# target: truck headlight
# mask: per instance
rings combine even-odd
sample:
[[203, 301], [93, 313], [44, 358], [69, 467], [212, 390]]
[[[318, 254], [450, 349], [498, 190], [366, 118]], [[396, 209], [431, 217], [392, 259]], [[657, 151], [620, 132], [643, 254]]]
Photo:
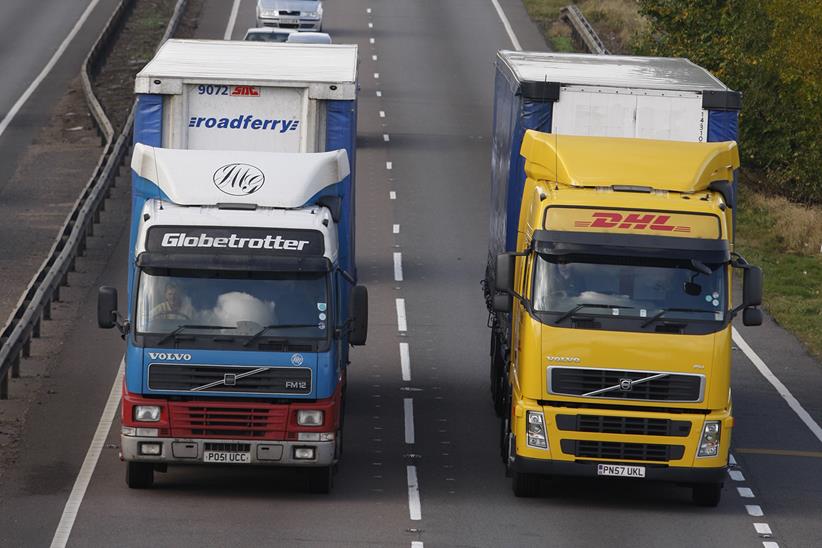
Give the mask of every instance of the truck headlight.
[[548, 448], [544, 417], [543, 412], [531, 411], [527, 411], [526, 416], [527, 424], [526, 424], [527, 446], [542, 449], [546, 449]]
[[160, 406], [149, 406], [139, 405], [134, 407], [134, 420], [141, 422], [156, 422], [160, 420], [161, 410]]
[[301, 426], [322, 426], [324, 419], [324, 411], [320, 410], [297, 410], [297, 424]]
[[721, 434], [721, 421], [706, 421], [704, 424], [697, 455], [699, 457], [716, 457], [719, 453]]

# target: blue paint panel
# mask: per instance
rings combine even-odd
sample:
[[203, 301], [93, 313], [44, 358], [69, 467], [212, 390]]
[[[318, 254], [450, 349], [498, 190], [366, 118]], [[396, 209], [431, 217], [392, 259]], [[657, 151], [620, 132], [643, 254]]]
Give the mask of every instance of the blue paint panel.
[[127, 341], [125, 360], [125, 377], [126, 389], [130, 392], [136, 394], [143, 394], [143, 379], [142, 375], [143, 349], [133, 345], [130, 334]]
[[153, 95], [139, 94], [137, 98], [137, 108], [135, 113], [133, 143], [142, 143], [151, 146], [158, 147], [162, 146], [163, 95]]
[[738, 111], [725, 111], [711, 110], [708, 116], [708, 142], [738, 141]]

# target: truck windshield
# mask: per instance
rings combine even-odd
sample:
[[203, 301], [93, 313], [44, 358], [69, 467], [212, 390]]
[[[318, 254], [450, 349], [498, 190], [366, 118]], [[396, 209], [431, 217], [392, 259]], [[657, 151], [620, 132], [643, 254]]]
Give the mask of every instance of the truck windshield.
[[673, 260], [630, 257], [576, 256], [563, 257], [536, 255], [533, 280], [532, 302], [535, 312], [558, 314], [557, 318], [564, 319], [578, 313], [588, 316], [641, 319], [643, 328], [653, 329], [654, 322], [723, 321], [726, 313], [725, 268], [723, 264], [706, 264], [684, 260]]
[[326, 339], [329, 331], [328, 288], [326, 273], [250, 273], [246, 272], [143, 270], [140, 275], [136, 317], [137, 333], [142, 334], [166, 335], [173, 333], [189, 337], [229, 337], [241, 342], [254, 337], [255, 341], [270, 338]]

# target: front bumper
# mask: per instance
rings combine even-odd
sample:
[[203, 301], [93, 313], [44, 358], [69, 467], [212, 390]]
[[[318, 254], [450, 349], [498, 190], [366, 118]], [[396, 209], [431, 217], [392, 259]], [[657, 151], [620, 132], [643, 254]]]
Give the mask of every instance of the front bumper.
[[[166, 438], [129, 436], [121, 435], [121, 449], [123, 460], [130, 461], [150, 462], [160, 464], [212, 464], [202, 462], [206, 444], [241, 445], [249, 445], [250, 459], [248, 464], [270, 466], [298, 466], [315, 467], [332, 465], [335, 461], [335, 441], [322, 442], [238, 440]], [[143, 443], [162, 444], [160, 455], [152, 456], [141, 454], [139, 446]], [[294, 459], [294, 448], [314, 448], [315, 459]]]
[[[726, 466], [715, 468], [699, 468], [673, 467], [653, 465], [631, 462], [624, 463], [633, 466], [639, 465], [645, 467], [645, 477], [639, 479], [655, 481], [662, 481], [678, 483], [723, 483], [727, 470]], [[532, 459], [518, 456], [513, 463], [514, 470], [520, 473], [526, 473], [553, 476], [606, 477], [597, 475], [597, 462], [569, 462]], [[620, 464], [610, 461], [603, 461], [602, 464]]]

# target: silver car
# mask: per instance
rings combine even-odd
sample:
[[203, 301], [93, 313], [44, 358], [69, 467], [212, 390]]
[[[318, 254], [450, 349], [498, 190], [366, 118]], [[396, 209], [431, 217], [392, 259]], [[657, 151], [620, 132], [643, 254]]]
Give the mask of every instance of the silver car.
[[313, 31], [317, 32], [322, 30], [323, 9], [321, 0], [258, 0], [256, 9], [257, 27], [271, 27], [295, 29], [299, 31]]

